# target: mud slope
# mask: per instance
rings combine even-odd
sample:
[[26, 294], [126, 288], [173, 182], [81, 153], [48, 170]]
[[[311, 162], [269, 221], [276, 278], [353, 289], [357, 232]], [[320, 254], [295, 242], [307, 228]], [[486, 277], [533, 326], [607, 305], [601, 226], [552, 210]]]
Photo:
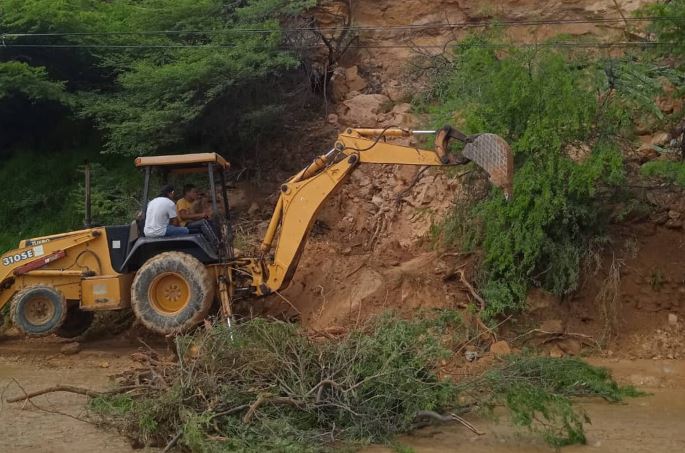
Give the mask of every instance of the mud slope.
[[[442, 218], [452, 207], [456, 196], [462, 192], [461, 173], [431, 170], [419, 175], [416, 166], [370, 166], [357, 169], [349, 180], [324, 206], [291, 286], [279, 297], [273, 297], [262, 306], [269, 314], [285, 311], [298, 316], [307, 325], [318, 328], [355, 323], [375, 313], [389, 308], [411, 313], [421, 309], [462, 306], [470, 302], [465, 289], [454, 276], [455, 260], [442, 258], [431, 251], [431, 226]], [[352, 3], [353, 24], [364, 27], [387, 27], [382, 30], [364, 30], [359, 33], [359, 45], [373, 47], [351, 50], [335, 70], [330, 89], [334, 104], [326, 121], [338, 130], [348, 126], [378, 127], [393, 126], [424, 128], [430, 124], [428, 119], [412, 113], [410, 104], [403, 102], [416, 87], [401, 76], [409, 60], [418, 54], [407, 48], [376, 47], [415, 44], [441, 46], [471, 30], [464, 27], [458, 29], [388, 30], [388, 26], [463, 23], [486, 20], [496, 17], [504, 21], [621, 18], [647, 2], [641, 1], [471, 1], [445, 0], [430, 2], [414, 0], [401, 2], [364, 0]], [[612, 22], [607, 24], [583, 24], [510, 27], [508, 32], [513, 40], [530, 42], [561, 33], [580, 35], [592, 34], [603, 39], [612, 39], [623, 34], [625, 22]], [[339, 25], [341, 17], [331, 14], [345, 12], [341, 2], [326, 2], [317, 14], [323, 27]]]

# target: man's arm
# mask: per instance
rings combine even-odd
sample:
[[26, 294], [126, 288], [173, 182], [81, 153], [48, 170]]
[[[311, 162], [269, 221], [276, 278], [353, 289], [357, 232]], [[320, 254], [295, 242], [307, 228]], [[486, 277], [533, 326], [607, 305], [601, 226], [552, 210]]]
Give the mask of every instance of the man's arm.
[[169, 217], [169, 224], [176, 226], [180, 226], [180, 222], [177, 214], [176, 205], [172, 200], [168, 200], [170, 201], [168, 208], [167, 214]]
[[196, 214], [192, 213], [187, 209], [181, 209], [178, 213], [180, 217], [186, 221], [200, 220], [204, 219], [208, 217], [208, 215], [204, 213], [198, 213]]

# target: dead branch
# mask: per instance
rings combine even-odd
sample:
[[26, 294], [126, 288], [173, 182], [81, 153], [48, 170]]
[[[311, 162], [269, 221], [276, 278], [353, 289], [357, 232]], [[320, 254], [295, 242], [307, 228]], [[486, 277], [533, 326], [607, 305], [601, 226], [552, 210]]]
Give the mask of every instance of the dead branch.
[[437, 421], [443, 423], [457, 421], [471, 431], [478, 435], [484, 435], [485, 433], [481, 432], [472, 424], [461, 417], [453, 413], [447, 415], [443, 415], [436, 412], [427, 410], [418, 411], [415, 418], [429, 418]]
[[286, 397], [271, 397], [260, 395], [256, 401], [250, 405], [249, 409], [243, 418], [243, 423], [248, 424], [250, 423], [254, 415], [259, 407], [266, 403], [274, 405], [289, 405], [293, 406], [297, 408], [302, 408], [303, 403], [297, 401], [292, 398]]
[[89, 389], [67, 385], [58, 385], [29, 393], [23, 392], [26, 393], [22, 396], [7, 398], [5, 402], [13, 403], [31, 399], [44, 394], [56, 392], [66, 392], [84, 395], [90, 397], [94, 397], [112, 395], [128, 391], [138, 387], [139, 386], [129, 386], [117, 388], [118, 389], [103, 392], [95, 391]]
[[403, 199], [411, 190], [417, 183], [425, 172], [427, 170], [431, 167], [427, 166], [423, 166], [417, 173], [410, 184], [401, 192], [397, 195], [395, 199], [395, 203], [399, 205], [403, 200]]
[[[57, 415], [65, 416], [81, 422], [88, 423], [92, 424], [93, 422], [67, 413], [55, 410], [46, 409], [37, 405], [30, 399], [29, 395], [24, 388], [16, 379], [12, 378], [12, 380], [21, 390], [24, 394], [26, 396], [16, 401], [20, 401], [23, 400], [31, 404], [34, 408], [43, 412], [49, 413]], [[7, 402], [15, 402], [8, 399]]]
[[182, 435], [183, 434], [183, 430], [182, 429], [177, 432], [177, 434], [170, 440], [162, 451], [162, 453], [166, 453], [168, 452], [175, 446]]
[[464, 426], [471, 431], [480, 436], [480, 435], [484, 435], [485, 433], [479, 430], [473, 425], [472, 424], [461, 417], [459, 415], [452, 413], [450, 415], [452, 419], [458, 422]]
[[481, 312], [484, 310], [486, 304], [484, 299], [478, 294], [474, 288], [466, 278], [463, 270], [457, 270], [457, 274], [464, 285], [468, 289], [471, 294], [479, 303], [479, 308]]

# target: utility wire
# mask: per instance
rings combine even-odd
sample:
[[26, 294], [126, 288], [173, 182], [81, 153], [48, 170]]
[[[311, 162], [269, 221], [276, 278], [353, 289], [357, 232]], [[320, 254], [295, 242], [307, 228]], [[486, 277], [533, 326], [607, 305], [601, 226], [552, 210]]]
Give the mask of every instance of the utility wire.
[[[469, 44], [469, 47], [502, 49], [513, 48], [620, 48], [643, 47], [663, 47], [679, 45], [675, 42], [642, 41], [640, 42], [615, 42], [599, 43], [565, 42], [527, 43], [505, 44]], [[74, 49], [88, 48], [101, 49], [204, 49], [208, 50], [215, 49], [234, 49], [242, 46], [234, 45], [160, 45], [114, 44], [0, 44], [0, 48], [51, 48]], [[416, 49], [443, 49], [446, 45], [420, 45], [400, 44], [378, 45], [368, 44], [370, 45], [352, 45], [347, 48], [356, 49], [397, 49], [401, 48]], [[299, 50], [325, 48], [325, 44], [295, 46], [276, 46], [282, 50]]]
[[324, 28], [312, 27], [258, 28], [240, 28], [216, 30], [153, 30], [110, 32], [55, 32], [35, 33], [31, 32], [5, 33], [0, 36], [5, 38], [34, 37], [83, 36], [116, 36], [139, 35], [191, 35], [195, 34], [210, 35], [239, 33], [237, 34], [268, 34], [281, 31], [285, 33], [306, 31], [319, 32], [337, 31], [345, 29], [352, 31], [395, 31], [469, 28], [493, 26], [515, 27], [520, 26], [551, 25], [580, 24], [596, 24], [655, 21], [685, 21], [685, 16], [646, 16], [644, 17], [622, 18], [570, 19], [527, 20], [521, 21], [493, 21], [465, 22], [413, 25], [377, 26], [325, 27]]

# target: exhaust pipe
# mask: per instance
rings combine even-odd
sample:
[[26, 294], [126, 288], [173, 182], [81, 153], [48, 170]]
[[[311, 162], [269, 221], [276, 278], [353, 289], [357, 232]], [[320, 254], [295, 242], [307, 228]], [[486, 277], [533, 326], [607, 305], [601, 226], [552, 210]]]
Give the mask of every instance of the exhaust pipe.
[[85, 205], [84, 228], [91, 228], [92, 224], [91, 209], [91, 172], [90, 163], [87, 161], [85, 161], [84, 169], [85, 183]]

